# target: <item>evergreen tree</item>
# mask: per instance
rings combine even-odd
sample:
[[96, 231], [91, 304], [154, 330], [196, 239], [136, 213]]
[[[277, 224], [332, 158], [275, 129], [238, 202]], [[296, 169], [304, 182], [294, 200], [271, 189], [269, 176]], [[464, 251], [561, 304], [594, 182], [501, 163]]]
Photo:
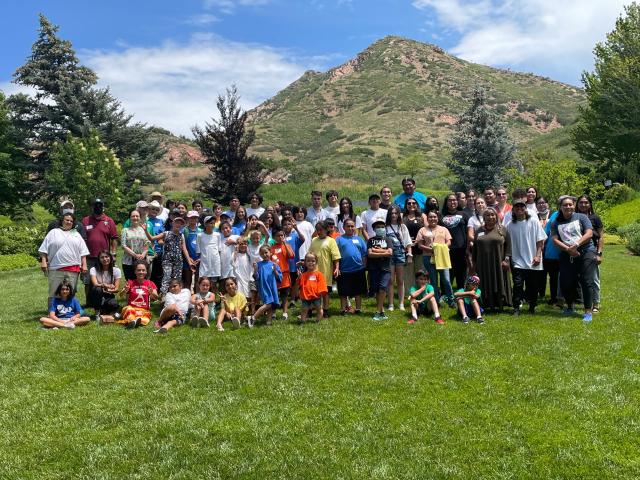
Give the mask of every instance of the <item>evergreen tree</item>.
[[57, 37], [58, 28], [40, 14], [40, 26], [38, 38], [32, 48], [32, 53], [24, 65], [18, 68], [14, 74], [14, 83], [34, 88], [37, 92], [32, 96], [21, 94], [11, 96], [7, 102], [14, 113], [16, 124], [25, 131], [31, 132], [25, 143], [26, 150], [39, 153], [33, 156], [32, 173], [37, 182], [40, 192], [44, 191], [44, 173], [50, 165], [49, 153], [53, 142], [63, 142], [69, 134], [75, 137], [87, 137], [94, 128], [105, 143], [118, 157], [131, 159], [133, 167], [125, 172], [127, 185], [137, 189], [134, 179], [139, 179], [143, 184], [157, 183], [161, 180], [153, 168], [156, 160], [164, 154], [157, 137], [149, 132], [145, 125], [131, 122], [131, 118], [107, 89], [96, 89], [97, 76], [91, 69], [81, 66], [70, 42]]
[[594, 73], [583, 72], [582, 79], [587, 97], [587, 104], [580, 108], [580, 118], [572, 133], [573, 147], [593, 168], [600, 176], [631, 183], [635, 186], [640, 185], [640, 93], [640, 6], [635, 2], [625, 8], [626, 16], [619, 17], [614, 30], [607, 35], [606, 41], [597, 44], [594, 49], [595, 61], [595, 69]]
[[22, 136], [20, 131], [14, 127], [5, 103], [5, 95], [0, 91], [0, 214], [14, 217], [29, 214], [31, 210], [29, 191], [29, 185], [27, 170], [28, 158], [24, 151], [18, 147], [22, 142]]
[[245, 126], [247, 113], [242, 111], [238, 104], [239, 99], [236, 87], [232, 87], [226, 91], [226, 96], [219, 95], [216, 104], [219, 115], [219, 119], [205, 125], [204, 129], [196, 126], [192, 129], [196, 142], [201, 150], [210, 171], [209, 176], [201, 181], [199, 190], [217, 201], [226, 203], [233, 195], [237, 195], [243, 203], [248, 201], [248, 195], [261, 185], [259, 164], [260, 160], [258, 156], [247, 154], [247, 150], [254, 141], [255, 133], [252, 129], [246, 131]]
[[502, 184], [507, 177], [507, 169], [513, 165], [515, 146], [509, 137], [506, 127], [498, 121], [498, 117], [485, 105], [484, 90], [476, 89], [473, 95], [473, 99], [470, 107], [461, 117], [456, 125], [456, 132], [450, 141], [452, 149], [452, 163], [449, 168], [457, 177], [461, 187], [482, 189], [488, 186], [496, 186]]

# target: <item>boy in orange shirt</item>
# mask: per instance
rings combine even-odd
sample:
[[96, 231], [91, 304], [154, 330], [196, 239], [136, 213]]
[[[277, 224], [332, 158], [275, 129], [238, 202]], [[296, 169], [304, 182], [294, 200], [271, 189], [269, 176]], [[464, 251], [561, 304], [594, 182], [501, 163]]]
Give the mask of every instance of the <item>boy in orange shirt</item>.
[[295, 258], [294, 252], [285, 240], [285, 232], [281, 229], [274, 229], [273, 233], [274, 243], [271, 249], [271, 260], [279, 266], [282, 272], [282, 281], [276, 284], [277, 286], [283, 311], [282, 318], [288, 320], [288, 298], [291, 285], [289, 265], [289, 260]]
[[298, 277], [299, 289], [299, 293], [301, 301], [301, 321], [306, 322], [309, 312], [312, 308], [316, 308], [316, 322], [319, 322], [323, 317], [322, 298], [328, 295], [328, 290], [324, 276], [321, 272], [317, 270], [317, 258], [314, 253], [310, 252], [306, 254], [304, 261], [306, 270]]

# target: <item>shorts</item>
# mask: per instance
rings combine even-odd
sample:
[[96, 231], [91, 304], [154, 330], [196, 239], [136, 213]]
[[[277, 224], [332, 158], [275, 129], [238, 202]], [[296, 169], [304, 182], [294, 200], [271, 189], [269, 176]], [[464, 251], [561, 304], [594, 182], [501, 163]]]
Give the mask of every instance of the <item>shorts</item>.
[[376, 270], [370, 270], [369, 275], [371, 290], [375, 293], [381, 291], [386, 291], [388, 287], [391, 277], [390, 272], [386, 271]]
[[416, 306], [416, 311], [418, 315], [422, 315], [423, 314], [427, 315], [431, 313], [432, 313], [432, 311], [431, 306], [429, 301], [425, 301], [425, 302], [418, 303]]
[[253, 292], [257, 292], [257, 288], [256, 285], [255, 280], [250, 280], [248, 283], [249, 291]]
[[175, 320], [177, 323], [177, 325], [183, 325], [185, 322], [185, 315], [182, 315], [178, 313], [174, 313], [170, 318], [164, 320], [160, 320], [159, 323], [160, 326], [163, 326], [170, 321]]
[[75, 295], [77, 288], [78, 279], [81, 273], [71, 272], [72, 271], [57, 270], [49, 270], [47, 274], [49, 291], [49, 297], [53, 298], [57, 289], [64, 279], [68, 280], [71, 284]]
[[[475, 312], [474, 311], [470, 301], [469, 303], [465, 302], [464, 304], [465, 308], [465, 316], [470, 317], [475, 316]], [[484, 310], [481, 306], [480, 308], [480, 312], [481, 314], [485, 311]]]
[[318, 298], [318, 299], [307, 300], [301, 299], [301, 307], [305, 309], [314, 308], [320, 308], [322, 305], [322, 298]]
[[354, 272], [341, 272], [337, 279], [338, 292], [341, 297], [353, 297], [367, 294], [367, 287], [366, 274], [364, 269], [361, 270]]
[[406, 253], [403, 247], [401, 246], [394, 246], [393, 248], [391, 260], [391, 264], [394, 265], [400, 265], [402, 266], [406, 264]]
[[286, 288], [282, 288], [278, 289], [279, 296], [282, 298], [287, 297], [288, 297], [291, 289], [289, 288], [291, 287], [284, 287]]
[[295, 285], [298, 277], [298, 271], [294, 269], [294, 270], [289, 272], [290, 277], [291, 285]]
[[87, 269], [87, 273], [82, 275], [82, 280], [85, 285], [89, 285], [91, 282], [90, 270], [94, 267], [98, 270], [99, 264], [99, 258], [97, 257], [88, 257], [90, 256], [86, 257]]

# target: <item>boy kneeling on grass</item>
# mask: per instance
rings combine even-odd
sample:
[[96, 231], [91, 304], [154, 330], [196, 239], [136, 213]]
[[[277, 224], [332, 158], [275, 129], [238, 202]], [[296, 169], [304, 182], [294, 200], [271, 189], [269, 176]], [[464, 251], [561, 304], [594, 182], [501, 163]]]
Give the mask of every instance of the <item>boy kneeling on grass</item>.
[[456, 302], [458, 310], [462, 318], [463, 323], [468, 324], [470, 320], [470, 315], [475, 315], [477, 323], [482, 324], [485, 322], [481, 315], [483, 311], [478, 300], [481, 298], [481, 291], [478, 287], [480, 283], [480, 280], [478, 276], [472, 275], [467, 278], [464, 288], [459, 290], [454, 293], [454, 298]]
[[165, 297], [165, 306], [161, 312], [159, 320], [157, 323], [158, 329], [153, 332], [163, 334], [175, 326], [184, 325], [191, 299], [191, 294], [190, 290], [182, 287], [182, 282], [177, 279], [170, 280], [169, 291]]
[[411, 311], [411, 317], [408, 322], [409, 326], [413, 324], [417, 321], [420, 314], [427, 314], [430, 310], [434, 315], [435, 323], [440, 324], [444, 324], [444, 320], [441, 318], [438, 307], [438, 302], [436, 301], [434, 287], [429, 282], [429, 276], [427, 272], [423, 270], [418, 270], [415, 275], [415, 285], [410, 288], [410, 294], [409, 299]]

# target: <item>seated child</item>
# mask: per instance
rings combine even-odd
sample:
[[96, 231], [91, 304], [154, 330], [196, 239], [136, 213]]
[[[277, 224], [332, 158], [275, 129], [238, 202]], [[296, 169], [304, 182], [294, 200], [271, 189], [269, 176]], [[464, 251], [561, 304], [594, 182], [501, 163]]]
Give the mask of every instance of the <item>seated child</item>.
[[174, 279], [170, 281], [169, 290], [165, 297], [164, 307], [160, 314], [160, 318], [156, 324], [159, 328], [153, 332], [163, 334], [174, 327], [184, 324], [189, 307], [191, 296], [190, 289], [182, 288], [183, 285], [180, 279]]
[[426, 314], [430, 311], [433, 312], [436, 324], [445, 324], [440, 315], [435, 295], [434, 287], [429, 282], [429, 276], [427, 272], [423, 270], [418, 270], [415, 275], [415, 285], [410, 288], [410, 294], [409, 299], [411, 311], [411, 317], [407, 324], [413, 324], [417, 321], [420, 314]]
[[[247, 305], [247, 299], [242, 293], [238, 291], [236, 280], [230, 277], [224, 280], [224, 287], [225, 293], [222, 297], [221, 308], [217, 321], [217, 331], [224, 331], [222, 324], [224, 320], [231, 320], [234, 329], [240, 328], [240, 320]], [[253, 325], [249, 324], [250, 328]]]
[[116, 322], [124, 325], [129, 329], [147, 325], [151, 319], [150, 300], [156, 300], [158, 297], [157, 287], [154, 283], [146, 278], [147, 272], [147, 267], [145, 262], [141, 261], [134, 265], [135, 280], [129, 280], [122, 291], [128, 295], [128, 305], [123, 308], [121, 316]]
[[205, 276], [200, 276], [198, 282], [198, 292], [192, 295], [191, 302], [193, 309], [191, 320], [191, 327], [210, 327], [210, 321], [215, 321], [216, 317], [215, 312], [215, 303], [216, 296], [211, 290], [211, 280]]
[[305, 257], [304, 261], [306, 270], [298, 277], [299, 292], [301, 303], [301, 321], [306, 322], [310, 309], [315, 308], [316, 312], [316, 322], [319, 322], [323, 317], [323, 310], [322, 305], [323, 301], [323, 297], [328, 295], [328, 289], [323, 274], [317, 270], [317, 258], [314, 253], [308, 252]]
[[78, 326], [86, 325], [91, 320], [86, 316], [82, 316], [83, 312], [79, 302], [75, 297], [72, 284], [65, 278], [56, 289], [55, 294], [50, 303], [48, 317], [43, 317], [39, 319], [43, 327], [55, 329], [61, 328], [72, 329]]
[[463, 323], [468, 324], [470, 320], [469, 317], [472, 314], [476, 316], [476, 321], [481, 324], [485, 322], [482, 317], [482, 309], [479, 303], [479, 299], [481, 298], [481, 290], [478, 288], [480, 281], [478, 276], [473, 275], [468, 277], [464, 288], [455, 292], [454, 297], [457, 304], [458, 310], [462, 318]]

